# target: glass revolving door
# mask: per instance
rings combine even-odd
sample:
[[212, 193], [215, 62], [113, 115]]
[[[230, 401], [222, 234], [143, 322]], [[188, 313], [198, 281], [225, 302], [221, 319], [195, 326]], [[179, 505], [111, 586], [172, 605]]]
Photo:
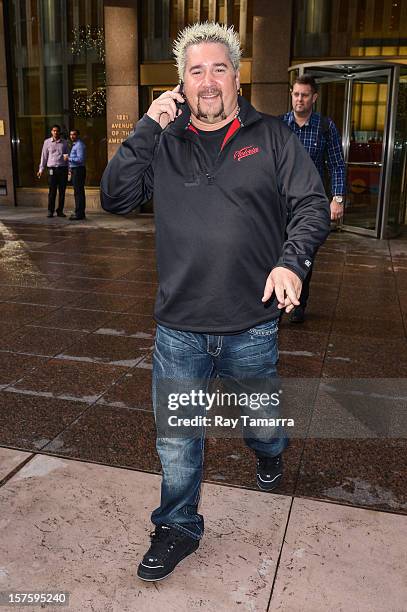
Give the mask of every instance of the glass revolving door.
[[343, 229], [380, 238], [392, 237], [400, 232], [402, 224], [406, 222], [407, 156], [407, 106], [406, 102], [407, 88], [407, 67], [387, 62], [372, 63], [367, 60], [361, 60], [356, 64], [350, 61], [336, 62], [323, 62], [294, 66], [289, 69], [291, 83], [297, 74], [311, 74], [318, 82], [320, 91], [316, 110], [332, 118], [341, 134], [347, 170], [347, 193]]

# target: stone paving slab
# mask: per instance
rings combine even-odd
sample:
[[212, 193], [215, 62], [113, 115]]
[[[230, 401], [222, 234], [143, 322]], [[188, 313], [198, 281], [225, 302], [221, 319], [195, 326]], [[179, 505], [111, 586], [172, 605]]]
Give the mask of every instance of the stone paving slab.
[[12, 449], [0, 447], [0, 481], [2, 480], [16, 468], [20, 464], [28, 457], [29, 457], [31, 453], [24, 452]]
[[0, 523], [0, 590], [62, 590], [71, 592], [70, 606], [61, 609], [77, 612], [88, 610], [103, 612], [174, 610], [266, 611], [292, 498], [209, 484], [204, 484], [201, 510], [205, 517], [206, 533], [200, 549], [180, 565], [171, 577], [159, 583], [144, 583], [136, 577], [137, 565], [149, 542], [150, 512], [158, 503], [160, 476], [42, 455], [38, 455], [0, 489], [2, 516]]
[[403, 516], [304, 499], [295, 498], [291, 513], [270, 607], [268, 612], [324, 612], [334, 610], [338, 612], [405, 612], [407, 599], [407, 517]]
[[89, 210], [86, 211], [87, 218], [86, 221], [76, 222], [69, 221], [69, 218], [60, 218], [56, 216], [52, 218], [47, 219], [47, 209], [40, 207], [21, 206], [15, 207], [4, 205], [0, 205], [0, 219], [9, 222], [14, 222], [30, 224], [38, 224], [44, 227], [49, 227], [62, 228], [75, 231], [75, 227], [81, 230], [85, 228], [99, 228], [118, 229], [126, 232], [133, 231], [149, 232], [154, 231], [153, 215], [139, 215], [136, 211], [127, 215], [115, 215], [106, 213], [101, 209], [97, 211]]

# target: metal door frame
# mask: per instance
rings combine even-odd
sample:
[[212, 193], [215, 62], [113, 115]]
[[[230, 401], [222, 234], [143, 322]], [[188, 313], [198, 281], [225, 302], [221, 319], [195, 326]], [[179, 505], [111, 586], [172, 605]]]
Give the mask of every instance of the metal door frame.
[[355, 166], [377, 167], [381, 167], [379, 186], [377, 200], [377, 206], [375, 222], [375, 229], [372, 230], [344, 224], [342, 225], [343, 229], [353, 233], [368, 235], [378, 238], [382, 238], [382, 231], [383, 221], [385, 217], [383, 209], [385, 200], [385, 189], [386, 183], [385, 178], [387, 173], [388, 151], [389, 102], [391, 102], [391, 86], [392, 70], [389, 68], [381, 68], [381, 69], [353, 74], [347, 77], [348, 83], [348, 96], [346, 100], [346, 115], [347, 123], [346, 144], [347, 148], [346, 151], [345, 162], [348, 168], [352, 162], [349, 162], [349, 154], [351, 130], [352, 104], [352, 99], [355, 81], [357, 83], [360, 79], [378, 76], [387, 76], [387, 81], [388, 95], [386, 105], [386, 110], [384, 122], [382, 158], [380, 162], [355, 162]]
[[[397, 99], [400, 71], [400, 67], [397, 63], [382, 61], [361, 60], [357, 57], [353, 60], [342, 60], [310, 63], [294, 65], [289, 68], [289, 72], [298, 70], [300, 76], [313, 69], [332, 69], [332, 73], [318, 78], [319, 82], [325, 83], [345, 80], [345, 104], [342, 131], [342, 143], [346, 166], [348, 164], [351, 130], [351, 110], [353, 87], [353, 83], [360, 77], [387, 75], [388, 92], [383, 137], [383, 151], [376, 216], [375, 230], [346, 225], [342, 225], [343, 229], [349, 232], [371, 236], [380, 239], [387, 239], [387, 222], [390, 203], [390, 193], [394, 143]], [[349, 72], [339, 71], [340, 67], [347, 68]], [[351, 71], [357, 67], [364, 68], [359, 71]]]
[[387, 139], [385, 149], [385, 166], [383, 175], [384, 183], [383, 190], [382, 215], [379, 238], [383, 239], [388, 238], [387, 225], [388, 216], [390, 205], [390, 201], [391, 181], [394, 151], [395, 129], [396, 125], [397, 107], [398, 96], [400, 76], [400, 65], [394, 65], [392, 69], [389, 88], [389, 100], [387, 105], [386, 118], [387, 132], [386, 137]]

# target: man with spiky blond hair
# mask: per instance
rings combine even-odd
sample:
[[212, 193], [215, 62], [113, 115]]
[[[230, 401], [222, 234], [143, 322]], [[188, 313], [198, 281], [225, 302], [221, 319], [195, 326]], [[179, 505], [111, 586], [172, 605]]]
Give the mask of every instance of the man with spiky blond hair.
[[[197, 549], [204, 530], [203, 516], [198, 513], [203, 466], [204, 431], [214, 424], [209, 415], [214, 403], [201, 401], [215, 376], [241, 390], [267, 391], [276, 376], [278, 320], [281, 309], [290, 312], [299, 302], [301, 287], [315, 252], [329, 233], [329, 206], [317, 170], [295, 135], [279, 119], [257, 112], [239, 93], [240, 47], [238, 37], [232, 28], [209, 22], [191, 25], [182, 31], [173, 45], [181, 84], [155, 99], [133, 133], [121, 146], [103, 174], [100, 199], [104, 210], [122, 215], [134, 209], [154, 195], [159, 286], [154, 315], [158, 325], [153, 362], [153, 404], [157, 428], [157, 449], [162, 465], [161, 504], [151, 515], [155, 528], [150, 547], [139, 565], [138, 576], [144, 580], [156, 581], [169, 575], [179, 562]], [[256, 481], [261, 490], [272, 491], [282, 479], [282, 454], [288, 440], [274, 428], [259, 431], [243, 429], [244, 441], [256, 454]], [[182, 431], [172, 432], [172, 423], [183, 423]]]

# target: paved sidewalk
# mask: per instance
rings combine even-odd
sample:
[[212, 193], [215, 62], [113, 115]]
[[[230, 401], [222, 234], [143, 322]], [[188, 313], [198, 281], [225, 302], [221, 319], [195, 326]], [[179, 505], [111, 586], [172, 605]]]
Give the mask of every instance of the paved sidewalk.
[[[340, 435], [295, 438], [284, 455], [285, 477], [276, 495], [258, 492], [254, 481], [254, 456], [239, 439], [207, 439], [203, 508], [207, 529], [202, 546], [165, 581], [147, 585], [136, 579], [137, 564], [148, 543], [149, 513], [158, 503], [160, 467], [154, 444], [155, 431], [151, 405], [151, 360], [155, 329], [152, 315], [156, 284], [153, 217], [131, 215], [126, 218], [91, 212], [86, 223], [47, 217], [43, 208], [0, 208], [0, 590], [63, 589], [72, 592], [69, 610], [105, 612], [168, 610], [323, 612], [330, 610], [366, 612], [406, 612], [407, 538], [407, 442], [402, 429], [406, 413], [404, 395], [407, 367], [407, 240], [377, 241], [348, 234], [332, 234], [317, 256], [306, 323], [293, 327], [284, 316], [279, 332], [280, 374], [287, 378], [348, 381], [365, 379], [369, 389], [382, 384], [378, 416], [388, 420], [394, 407], [399, 411], [390, 437], [377, 437], [362, 418], [357, 438], [348, 413]], [[338, 407], [318, 393], [308, 416], [311, 424], [329, 423]]]
[[2, 513], [0, 537], [0, 591], [61, 591], [70, 593], [69, 610], [76, 612], [87, 610], [102, 612], [200, 610], [230, 612], [237, 610], [263, 612], [269, 611], [308, 612], [335, 610], [366, 612], [404, 612], [407, 599], [406, 563], [407, 517], [321, 502], [209, 484], [203, 485], [202, 508], [206, 523], [206, 533], [198, 551], [184, 561], [167, 580], [153, 584], [141, 582], [136, 575], [137, 564], [148, 543], [149, 512], [159, 502], [159, 476], [138, 472], [0, 448], [0, 469], [4, 478], [14, 467], [14, 474], [0, 489]]

